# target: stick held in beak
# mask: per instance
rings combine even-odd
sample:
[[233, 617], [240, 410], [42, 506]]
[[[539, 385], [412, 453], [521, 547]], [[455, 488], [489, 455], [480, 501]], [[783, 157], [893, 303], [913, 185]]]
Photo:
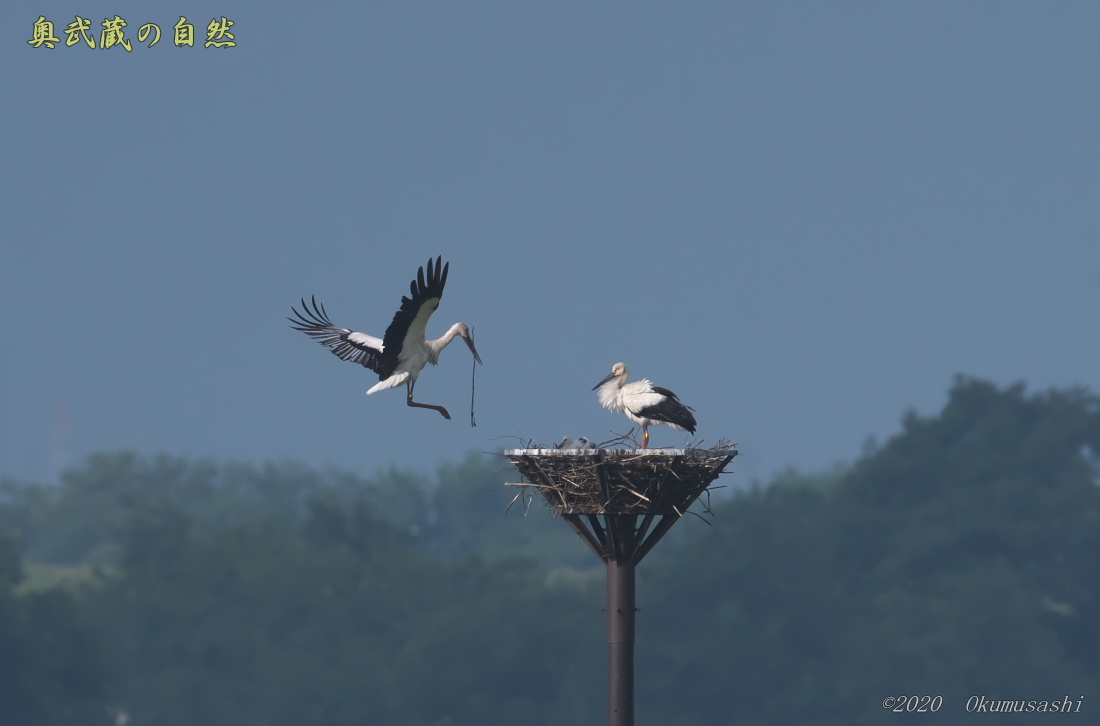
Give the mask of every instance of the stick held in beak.
[[468, 336], [461, 336], [471, 351], [476, 362], [483, 365], [483, 362], [478, 353], [475, 346], [472, 334]]
[[477, 364], [483, 364], [474, 346], [472, 330], [469, 338], [464, 338], [471, 350], [475, 363], [472, 363], [471, 390], [471, 427], [477, 427], [474, 409], [475, 384]]

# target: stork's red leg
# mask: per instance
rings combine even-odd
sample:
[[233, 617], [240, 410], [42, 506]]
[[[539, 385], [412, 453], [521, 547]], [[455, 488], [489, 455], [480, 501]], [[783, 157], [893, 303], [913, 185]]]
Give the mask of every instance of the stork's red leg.
[[643, 444], [642, 449], [648, 449], [648, 443], [649, 439], [648, 428], [647, 426], [643, 426]]
[[420, 403], [413, 401], [413, 396], [410, 391], [407, 398], [407, 405], [410, 407], [415, 407], [431, 409], [438, 411], [446, 419], [451, 419], [451, 415], [449, 413], [444, 407], [440, 406]]

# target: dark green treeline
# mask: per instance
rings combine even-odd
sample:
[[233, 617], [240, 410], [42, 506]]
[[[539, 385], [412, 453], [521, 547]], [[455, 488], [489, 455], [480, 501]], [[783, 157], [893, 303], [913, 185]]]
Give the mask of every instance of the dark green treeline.
[[[104, 453], [67, 472], [59, 487], [0, 482], [0, 722], [24, 725], [117, 724], [123, 712], [130, 726], [367, 726], [562, 725], [601, 723], [605, 690], [602, 571], [591, 554], [536, 501], [527, 519], [503, 482], [515, 478], [499, 458], [477, 456], [442, 468], [427, 484], [408, 472], [389, 471], [368, 479], [293, 465], [251, 465]], [[892, 724], [913, 719], [881, 708], [889, 695], [943, 695], [944, 704], [927, 723], [961, 725], [982, 717], [965, 712], [966, 698], [1084, 701], [1078, 719], [1095, 719], [1100, 700], [1100, 398], [1079, 389], [1030, 394], [1020, 386], [1001, 389], [981, 380], [959, 379], [936, 417], [905, 416], [901, 433], [842, 470], [818, 477], [792, 473], [714, 504], [713, 527], [688, 516], [639, 571], [638, 720], [639, 725]], [[997, 715], [998, 723], [1048, 723], [1052, 714]]]

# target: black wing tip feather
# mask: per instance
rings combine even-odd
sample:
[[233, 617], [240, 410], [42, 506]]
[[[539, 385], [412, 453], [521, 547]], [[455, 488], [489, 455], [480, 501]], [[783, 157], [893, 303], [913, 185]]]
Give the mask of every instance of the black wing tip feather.
[[427, 263], [427, 269], [426, 282], [425, 284], [424, 267], [421, 267], [418, 272], [418, 276], [421, 288], [424, 293], [430, 293], [435, 292], [440, 295], [445, 284], [449, 268], [449, 263], [443, 263], [441, 254], [433, 261], [430, 257]]
[[445, 284], [449, 268], [449, 262], [443, 264], [441, 254], [434, 261], [434, 270], [433, 267], [433, 261], [429, 258], [427, 267], [429, 284], [434, 287], [441, 287]]
[[288, 317], [292, 328], [308, 335], [342, 360], [359, 364], [379, 374], [380, 378], [384, 378], [392, 371], [393, 365], [386, 366], [388, 362], [381, 351], [360, 342], [353, 342], [349, 338], [353, 331], [338, 327], [331, 322], [323, 305], [317, 301], [313, 296], [309, 304], [301, 298], [302, 312], [292, 305], [292, 310], [297, 319]]
[[301, 303], [304, 314], [300, 312], [292, 305], [292, 311], [297, 319], [290, 317], [286, 318], [292, 323], [292, 328], [303, 332], [307, 332], [323, 327], [335, 327], [329, 318], [323, 304], [317, 302], [314, 294], [311, 298], [312, 307], [301, 297]]
[[431, 297], [441, 298], [449, 272], [449, 262], [443, 263], [441, 255], [434, 259], [429, 258], [426, 266], [419, 267], [416, 278], [410, 284], [410, 297], [404, 298], [402, 302], [418, 302]]

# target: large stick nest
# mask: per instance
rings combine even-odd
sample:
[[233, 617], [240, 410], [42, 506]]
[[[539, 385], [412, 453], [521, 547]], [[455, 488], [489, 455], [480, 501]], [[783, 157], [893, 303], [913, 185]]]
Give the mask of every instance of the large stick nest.
[[682, 516], [687, 509], [711, 484], [739, 452], [729, 445], [708, 449], [506, 449], [504, 453], [528, 481], [508, 485], [538, 489], [551, 507], [561, 514], [654, 514]]

